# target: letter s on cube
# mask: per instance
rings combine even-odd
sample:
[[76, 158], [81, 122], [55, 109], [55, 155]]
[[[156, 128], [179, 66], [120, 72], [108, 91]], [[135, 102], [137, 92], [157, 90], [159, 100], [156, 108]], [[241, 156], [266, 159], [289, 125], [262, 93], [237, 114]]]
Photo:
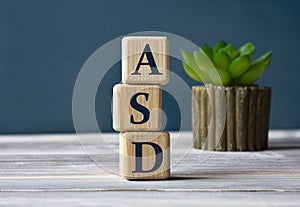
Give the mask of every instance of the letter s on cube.
[[169, 43], [167, 37], [151, 36], [131, 36], [122, 38], [122, 82], [126, 84], [159, 84], [157, 85], [167, 84], [169, 80]]
[[138, 85], [116, 84], [113, 89], [113, 126], [114, 130], [122, 132], [127, 131], [157, 131], [161, 130], [162, 124], [162, 94], [161, 87], [157, 85]]

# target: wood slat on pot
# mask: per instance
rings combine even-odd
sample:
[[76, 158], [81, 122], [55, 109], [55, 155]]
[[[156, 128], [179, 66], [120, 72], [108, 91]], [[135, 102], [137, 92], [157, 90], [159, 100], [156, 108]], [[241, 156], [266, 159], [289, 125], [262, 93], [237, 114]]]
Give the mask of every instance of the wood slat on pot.
[[256, 150], [260, 150], [262, 149], [261, 142], [263, 135], [263, 128], [262, 130], [263, 118], [264, 114], [263, 113], [263, 105], [264, 91], [262, 87], [259, 87], [258, 89], [257, 104], [256, 117], [255, 134], [256, 134], [255, 139], [255, 146]]
[[248, 117], [249, 111], [248, 107], [249, 101], [249, 88], [247, 87], [237, 87], [236, 90], [236, 149], [239, 151], [243, 151], [247, 150], [247, 146], [248, 128]]
[[258, 91], [258, 87], [249, 87], [250, 91], [249, 102], [249, 110], [248, 129], [248, 141], [247, 139], [248, 150], [252, 150], [250, 151], [256, 150], [255, 146], [256, 132], [255, 134], [256, 126], [256, 115], [257, 101]]
[[214, 87], [215, 113], [215, 149], [218, 151], [224, 151], [227, 149], [226, 144], [227, 142], [226, 137], [226, 99], [224, 87], [218, 86], [219, 87]]
[[195, 148], [200, 148], [201, 150], [201, 141], [200, 130], [200, 126], [199, 124], [201, 120], [200, 119], [200, 113], [201, 109], [200, 106], [201, 88], [197, 86], [193, 86], [195, 87], [192, 87], [192, 123], [193, 139], [193, 143]]
[[200, 109], [201, 107], [200, 114], [200, 123], [198, 123], [200, 126], [201, 147], [203, 149], [208, 149], [207, 133], [208, 131], [208, 116], [207, 118], [209, 108], [208, 107], [208, 94], [205, 87], [203, 87], [201, 88], [200, 105]]
[[214, 94], [214, 90], [213, 86], [210, 85], [206, 87], [208, 96], [207, 101], [207, 121], [208, 127], [207, 144], [208, 144], [207, 149], [210, 150], [215, 150], [215, 112], [214, 101], [215, 103]]
[[227, 87], [225, 88], [226, 92], [226, 108], [227, 114], [226, 118], [227, 136], [227, 150], [230, 151], [235, 151], [236, 149], [236, 127], [236, 123], [235, 100], [236, 102], [235, 93], [235, 88], [233, 87]]

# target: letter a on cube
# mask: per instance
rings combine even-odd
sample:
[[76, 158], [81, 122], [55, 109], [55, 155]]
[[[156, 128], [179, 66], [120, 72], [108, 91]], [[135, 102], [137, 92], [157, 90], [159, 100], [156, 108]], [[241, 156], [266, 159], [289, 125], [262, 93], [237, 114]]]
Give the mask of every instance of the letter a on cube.
[[170, 138], [168, 132], [127, 132], [123, 133], [120, 133], [119, 142], [120, 140], [120, 174], [127, 179], [167, 179], [170, 175]]
[[161, 110], [162, 104], [162, 94], [160, 86], [156, 85], [138, 85], [116, 84], [113, 89], [113, 128], [117, 131], [123, 132], [124, 131], [158, 131], [161, 129], [162, 121], [162, 114]]
[[169, 48], [168, 41], [167, 37], [141, 36], [132, 36], [130, 37], [124, 37], [122, 40], [122, 82], [128, 84], [167, 84], [169, 80]]

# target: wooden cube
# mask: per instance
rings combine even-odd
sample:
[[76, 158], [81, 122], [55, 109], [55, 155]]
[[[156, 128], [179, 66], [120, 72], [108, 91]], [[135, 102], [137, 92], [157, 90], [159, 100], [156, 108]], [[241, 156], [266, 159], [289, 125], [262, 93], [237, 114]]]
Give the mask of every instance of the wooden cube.
[[141, 36], [132, 36], [130, 37], [124, 37], [122, 40], [122, 82], [128, 84], [164, 84], [168, 83], [169, 79], [169, 46], [167, 37]]
[[167, 179], [170, 175], [170, 137], [168, 132], [126, 132], [124, 133], [120, 133], [119, 139], [120, 143], [119, 147], [120, 155], [120, 174], [127, 179], [142, 179], [146, 180], [155, 179]]
[[113, 89], [113, 128], [117, 131], [158, 131], [161, 129], [162, 121], [162, 114], [161, 110], [162, 104], [162, 94], [160, 86], [156, 85], [138, 85], [116, 84]]

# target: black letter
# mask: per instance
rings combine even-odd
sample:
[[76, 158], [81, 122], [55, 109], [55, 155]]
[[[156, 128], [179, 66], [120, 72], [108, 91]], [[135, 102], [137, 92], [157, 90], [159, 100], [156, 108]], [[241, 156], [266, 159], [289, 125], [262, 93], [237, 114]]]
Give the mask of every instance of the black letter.
[[[142, 74], [138, 72], [140, 68], [141, 65], [149, 65], [151, 68], [151, 73], [148, 74], [151, 75], [163, 75], [158, 70], [153, 56], [150, 48], [149, 44], [146, 44], [146, 45], [135, 70], [136, 71], [130, 74], [133, 75], [140, 75]], [[148, 61], [149, 62], [143, 63], [143, 61], [142, 63], [145, 53]]]
[[143, 114], [143, 120], [141, 121], [135, 121], [133, 115], [131, 115], [130, 119], [130, 123], [135, 124], [142, 124], [148, 121], [150, 116], [150, 111], [145, 107], [136, 102], [138, 101], [136, 100], [139, 95], [141, 95], [145, 96], [146, 101], [148, 101], [149, 93], [137, 93], [133, 95], [130, 101], [130, 103], [131, 107], [140, 112]]
[[[163, 159], [163, 152], [160, 146], [154, 143], [148, 142], [132, 142], [132, 144], [135, 144], [136, 160], [136, 169], [133, 171], [131, 172], [136, 173], [145, 173], [152, 172], [156, 170], [161, 166]], [[147, 170], [143, 170], [142, 167], [142, 145], [145, 144], [149, 145], [154, 148], [155, 154], [155, 163], [153, 167], [151, 169]]]

